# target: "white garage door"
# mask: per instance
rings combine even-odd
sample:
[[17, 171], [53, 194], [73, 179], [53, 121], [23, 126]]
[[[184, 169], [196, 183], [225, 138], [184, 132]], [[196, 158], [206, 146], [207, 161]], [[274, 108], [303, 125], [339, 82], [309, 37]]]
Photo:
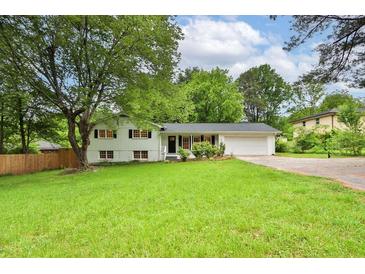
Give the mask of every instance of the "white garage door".
[[225, 136], [224, 138], [224, 142], [226, 146], [225, 154], [242, 155], [268, 155], [268, 150], [267, 137], [247, 137], [229, 136]]

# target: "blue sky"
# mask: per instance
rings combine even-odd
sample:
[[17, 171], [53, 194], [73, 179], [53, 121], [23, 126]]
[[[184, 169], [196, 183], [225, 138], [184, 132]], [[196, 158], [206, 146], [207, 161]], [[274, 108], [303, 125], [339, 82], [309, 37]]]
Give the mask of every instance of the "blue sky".
[[[229, 70], [230, 73], [234, 78], [251, 67], [267, 63], [271, 65], [281, 75], [289, 82], [297, 80], [298, 76], [310, 70], [318, 61], [318, 54], [312, 49], [325, 37], [315, 37], [291, 52], [287, 52], [282, 49], [284, 43], [295, 33], [290, 30], [290, 16], [279, 16], [276, 20], [272, 20], [267, 16], [179, 16], [176, 18], [184, 33], [185, 38], [180, 44], [180, 50], [182, 54], [182, 58], [180, 64], [181, 68], [196, 66], [208, 69], [218, 66]], [[348, 89], [350, 93], [357, 97], [365, 97], [365, 89], [355, 89], [349, 88], [342, 82], [325, 86], [328, 92], [341, 89]]]

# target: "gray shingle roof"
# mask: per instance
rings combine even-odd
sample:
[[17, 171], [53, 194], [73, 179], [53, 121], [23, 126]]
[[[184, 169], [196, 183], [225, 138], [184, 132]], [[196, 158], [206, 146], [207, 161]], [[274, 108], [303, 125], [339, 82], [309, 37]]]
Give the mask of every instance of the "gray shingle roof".
[[320, 117], [325, 116], [336, 114], [338, 111], [338, 109], [336, 108], [334, 108], [332, 109], [318, 113], [311, 115], [296, 119], [291, 121], [293, 123], [299, 122], [302, 121], [309, 120]]
[[[337, 108], [332, 108], [332, 109], [318, 113], [311, 115], [296, 119], [291, 121], [291, 123], [294, 123], [309, 120], [316, 118], [318, 118], [324, 116], [334, 115], [338, 113], [339, 111], [339, 109]], [[362, 107], [357, 109], [359, 110], [357, 111], [361, 112], [365, 112], [365, 108]]]
[[38, 141], [37, 144], [39, 148], [39, 150], [58, 150], [62, 147], [60, 145], [48, 142], [49, 141], [40, 140], [42, 141]]
[[163, 124], [163, 131], [168, 132], [177, 132], [188, 133], [197, 132], [195, 133], [202, 132], [262, 132], [275, 133], [279, 133], [280, 131], [274, 128], [263, 123], [255, 123], [243, 122], [241, 123], [167, 123]]

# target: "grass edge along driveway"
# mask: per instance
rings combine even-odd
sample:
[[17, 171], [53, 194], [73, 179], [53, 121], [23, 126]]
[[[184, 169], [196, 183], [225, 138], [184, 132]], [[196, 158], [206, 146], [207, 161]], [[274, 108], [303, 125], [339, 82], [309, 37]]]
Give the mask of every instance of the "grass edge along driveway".
[[28, 175], [0, 177], [0, 257], [365, 257], [365, 194], [347, 189], [337, 183], [320, 178], [293, 174], [260, 166], [237, 160], [177, 163], [160, 163], [132, 164], [103, 168], [90, 172], [60, 176], [60, 171], [42, 172]]

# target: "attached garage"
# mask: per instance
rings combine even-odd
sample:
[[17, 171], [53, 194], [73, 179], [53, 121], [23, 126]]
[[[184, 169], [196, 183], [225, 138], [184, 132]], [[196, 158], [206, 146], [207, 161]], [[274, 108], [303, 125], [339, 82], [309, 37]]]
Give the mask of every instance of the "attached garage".
[[224, 136], [224, 142], [226, 146], [226, 153], [236, 155], [270, 155], [276, 153], [272, 149], [272, 141], [271, 136], [257, 136], [253, 137], [245, 136]]
[[[216, 146], [221, 143], [225, 144], [225, 154], [228, 155], [242, 156], [247, 155], [271, 155], [275, 154], [275, 136], [281, 132], [276, 129], [271, 127], [263, 123], [253, 123], [244, 122], [240, 123], [203, 123], [181, 124], [174, 123], [164, 124], [162, 133], [166, 137], [162, 139], [162, 146], [168, 146], [166, 141], [168, 136], [184, 136], [187, 141], [186, 149], [189, 149], [189, 140], [195, 143], [195, 138], [198, 138], [198, 142], [201, 140], [207, 140]], [[178, 146], [184, 146], [182, 141]], [[175, 142], [173, 147], [176, 147]]]

